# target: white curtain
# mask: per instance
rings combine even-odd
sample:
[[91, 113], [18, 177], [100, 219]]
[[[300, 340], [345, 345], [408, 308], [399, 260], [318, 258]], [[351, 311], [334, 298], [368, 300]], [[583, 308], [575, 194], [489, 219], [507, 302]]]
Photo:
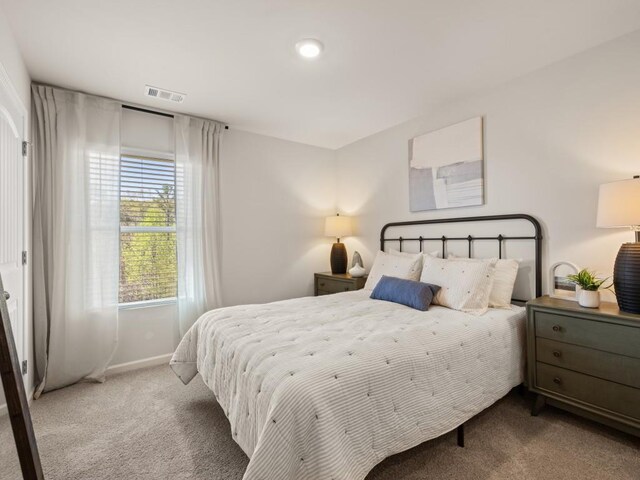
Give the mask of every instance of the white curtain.
[[176, 159], [177, 187], [176, 204], [178, 283], [178, 311], [180, 332], [183, 336], [200, 315], [209, 310], [220, 306], [220, 262], [221, 248], [219, 194], [219, 150], [223, 126], [219, 123], [183, 116], [175, 115], [176, 143]]
[[36, 395], [86, 379], [101, 381], [117, 342], [119, 251], [119, 196], [120, 104], [114, 101], [38, 85], [32, 87], [33, 184], [34, 192], [33, 231], [33, 273], [34, 335], [37, 375], [39, 382]]

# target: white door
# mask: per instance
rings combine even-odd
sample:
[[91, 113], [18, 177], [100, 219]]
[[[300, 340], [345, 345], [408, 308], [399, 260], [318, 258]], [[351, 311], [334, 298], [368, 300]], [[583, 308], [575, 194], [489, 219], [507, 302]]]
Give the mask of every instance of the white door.
[[22, 256], [24, 248], [24, 161], [22, 155], [22, 147], [24, 123], [24, 116], [11, 93], [0, 81], [0, 269], [5, 291], [9, 293], [8, 308], [18, 354], [21, 362], [24, 358], [25, 312], [24, 296], [25, 272]]

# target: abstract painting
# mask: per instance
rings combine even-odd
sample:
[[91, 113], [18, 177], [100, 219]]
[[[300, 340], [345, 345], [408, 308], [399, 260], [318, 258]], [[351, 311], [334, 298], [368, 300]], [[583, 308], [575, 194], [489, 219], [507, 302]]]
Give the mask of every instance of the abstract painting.
[[484, 204], [483, 175], [483, 117], [476, 117], [411, 139], [409, 145], [410, 211], [420, 211], [480, 205]]

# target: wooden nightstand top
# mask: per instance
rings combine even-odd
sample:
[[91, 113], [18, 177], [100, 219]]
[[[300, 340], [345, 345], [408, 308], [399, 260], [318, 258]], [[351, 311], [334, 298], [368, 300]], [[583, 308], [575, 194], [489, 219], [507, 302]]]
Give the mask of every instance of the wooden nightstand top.
[[552, 298], [548, 296], [544, 296], [528, 301], [527, 305], [535, 308], [552, 309], [567, 311], [582, 316], [602, 316], [615, 317], [621, 320], [629, 320], [640, 323], [640, 315], [620, 311], [617, 304], [612, 302], [602, 302], [599, 308], [588, 308], [580, 306], [577, 302], [561, 299]]
[[349, 273], [341, 274], [334, 274], [330, 272], [319, 272], [314, 275], [318, 277], [333, 278], [345, 280], [357, 280], [362, 278], [366, 279], [367, 275], [362, 276], [364, 277], [352, 277]]

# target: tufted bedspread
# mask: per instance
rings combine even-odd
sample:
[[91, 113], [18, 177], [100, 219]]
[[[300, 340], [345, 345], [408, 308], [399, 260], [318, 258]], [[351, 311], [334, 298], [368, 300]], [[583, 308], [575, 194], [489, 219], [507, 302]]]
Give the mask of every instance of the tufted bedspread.
[[228, 417], [233, 438], [250, 458], [243, 480], [360, 480], [384, 458], [446, 433], [494, 403], [522, 381], [524, 366], [524, 309], [519, 307], [508, 310], [490, 309], [484, 316], [475, 316], [439, 307], [422, 312], [392, 303], [369, 299], [366, 290], [316, 297], [309, 297], [259, 305], [244, 305], [213, 310], [203, 315], [183, 338], [171, 361], [171, 366], [185, 384], [199, 372]]

